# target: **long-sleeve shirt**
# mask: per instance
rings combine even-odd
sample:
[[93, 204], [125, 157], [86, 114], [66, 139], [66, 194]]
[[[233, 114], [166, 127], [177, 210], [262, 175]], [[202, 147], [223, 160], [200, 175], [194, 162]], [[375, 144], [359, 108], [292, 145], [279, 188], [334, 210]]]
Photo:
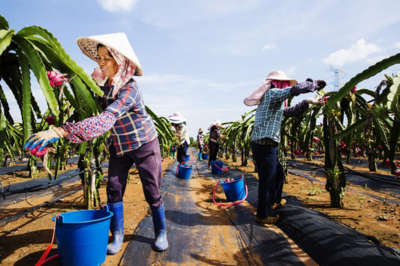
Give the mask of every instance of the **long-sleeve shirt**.
[[[281, 127], [282, 120], [284, 115], [288, 117], [297, 116], [301, 115], [305, 111], [306, 111], [309, 105], [305, 100], [292, 107], [284, 108], [284, 101], [290, 97], [291, 92], [291, 88], [279, 89], [274, 88], [267, 91], [264, 95], [259, 106], [256, 111], [255, 122], [253, 131], [252, 136], [252, 140], [259, 140], [267, 138], [272, 140], [277, 143], [280, 143]], [[314, 86], [310, 83], [311, 84], [306, 83], [303, 87], [308, 86]], [[302, 83], [297, 87], [301, 87]]]
[[100, 88], [104, 91], [104, 96], [97, 99], [104, 111], [97, 116], [89, 118], [77, 123], [67, 123], [61, 127], [68, 133], [67, 138], [74, 143], [79, 143], [90, 140], [111, 130], [111, 135], [107, 140], [107, 145], [113, 145], [118, 156], [122, 156], [125, 153], [137, 149], [143, 145], [157, 138], [157, 133], [153, 122], [150, 116], [146, 112], [141, 91], [139, 89], [135, 80], [131, 79], [117, 94], [113, 99], [112, 94], [113, 86], [106, 86]]
[[203, 135], [199, 133], [197, 136], [197, 142], [199, 147], [203, 147], [204, 146], [204, 142]]
[[178, 142], [180, 146], [182, 144], [186, 141], [189, 146], [190, 144], [190, 140], [186, 125], [185, 123], [181, 123], [179, 127], [177, 128], [176, 133], [179, 133], [180, 135], [180, 137], [178, 137]]
[[290, 88], [281, 89], [277, 89], [269, 89], [264, 95], [256, 111], [254, 128], [252, 135], [252, 140], [257, 140], [265, 138], [269, 138], [278, 143], [280, 142], [280, 138], [281, 124], [283, 116], [284, 110], [284, 101], [290, 97]]
[[287, 117], [294, 117], [299, 116], [305, 112], [308, 109], [309, 105], [306, 101], [307, 100], [303, 100], [303, 101], [293, 106], [285, 108], [284, 111], [284, 116]]
[[220, 138], [221, 134], [219, 130], [216, 126], [212, 126], [210, 130], [210, 135], [209, 139], [211, 142], [218, 143], [218, 139]]

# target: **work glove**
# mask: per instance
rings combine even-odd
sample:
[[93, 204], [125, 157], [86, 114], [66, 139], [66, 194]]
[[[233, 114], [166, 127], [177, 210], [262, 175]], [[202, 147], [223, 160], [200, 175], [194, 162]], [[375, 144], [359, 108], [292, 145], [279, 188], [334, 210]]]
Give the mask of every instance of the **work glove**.
[[326, 86], [326, 82], [322, 80], [318, 80], [314, 81], [311, 79], [309, 78], [305, 81], [297, 84], [291, 88], [290, 87], [290, 92], [291, 96], [297, 96], [303, 93], [306, 93], [313, 92], [316, 90], [318, 91], [322, 89]]
[[38, 149], [37, 148], [37, 152], [40, 152], [48, 145], [58, 141], [59, 139], [63, 137], [62, 133], [56, 128], [52, 128], [52, 129], [45, 131], [39, 132], [34, 134], [29, 137], [24, 147], [30, 151], [34, 150], [38, 145], [40, 145]]
[[316, 90], [318, 91], [322, 89], [326, 86], [326, 82], [323, 80], [317, 80], [316, 83], [317, 81], [317, 86]]
[[325, 101], [319, 96], [317, 95], [312, 98], [306, 99], [305, 101], [309, 104], [321, 106], [324, 106], [325, 105]]

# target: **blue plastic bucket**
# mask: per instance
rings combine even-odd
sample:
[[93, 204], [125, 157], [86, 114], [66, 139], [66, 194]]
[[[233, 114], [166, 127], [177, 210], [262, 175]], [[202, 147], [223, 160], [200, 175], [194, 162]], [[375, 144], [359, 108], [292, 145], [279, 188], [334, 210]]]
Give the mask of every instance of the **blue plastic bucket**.
[[211, 161], [211, 169], [213, 174], [218, 174], [218, 175], [222, 173], [223, 172], [222, 168], [223, 170], [223, 162], [221, 161]]
[[[56, 228], [57, 241], [60, 264], [66, 266], [100, 265], [104, 263], [106, 259], [108, 241], [110, 226], [110, 219], [114, 214], [108, 210], [108, 206], [104, 206], [101, 210], [86, 210], [69, 212], [61, 214], [57, 219]], [[56, 216], [51, 219], [54, 221]]]
[[192, 169], [192, 165], [182, 164], [183, 165], [179, 165], [178, 174], [178, 178], [183, 179], [190, 179], [190, 177]]
[[186, 158], [187, 163], [190, 159], [190, 155], [187, 155]]
[[204, 160], [208, 160], [208, 154], [207, 153], [203, 153], [202, 156], [203, 161]]
[[228, 202], [233, 202], [238, 201], [244, 199], [246, 195], [244, 181], [242, 177], [237, 177], [239, 178], [234, 178], [234, 181], [229, 182], [221, 181], [220, 184], [221, 184], [223, 188]]

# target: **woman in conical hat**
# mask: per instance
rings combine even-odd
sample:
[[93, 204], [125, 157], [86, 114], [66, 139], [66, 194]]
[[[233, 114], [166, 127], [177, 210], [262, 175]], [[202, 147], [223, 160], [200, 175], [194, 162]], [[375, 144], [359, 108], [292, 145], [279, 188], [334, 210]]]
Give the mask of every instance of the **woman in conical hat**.
[[177, 150], [177, 159], [180, 164], [185, 163], [187, 160], [187, 151], [189, 147], [190, 143], [190, 140], [186, 124], [186, 118], [182, 116], [182, 114], [178, 112], [174, 113], [168, 117], [172, 127], [172, 129], [174, 132], [174, 136], [178, 138], [177, 145], [178, 145]]
[[281, 125], [283, 116], [298, 116], [308, 109], [309, 104], [322, 105], [325, 103], [317, 98], [307, 99], [292, 107], [286, 108], [286, 101], [289, 97], [322, 89], [327, 84], [322, 80], [313, 81], [312, 79], [308, 79], [304, 82], [299, 83], [295, 80], [287, 77], [283, 71], [273, 71], [268, 76], [261, 86], [259, 87], [244, 100], [244, 103], [249, 106], [258, 105], [256, 112], [254, 126], [252, 134], [252, 150], [254, 159], [257, 165], [259, 179], [258, 202], [256, 222], [262, 223], [273, 224], [278, 221], [280, 215], [272, 216], [271, 210], [283, 206], [286, 201], [281, 199], [283, 185], [284, 175], [282, 166], [279, 162], [277, 155], [280, 138]]
[[135, 164], [139, 172], [146, 200], [150, 206], [152, 213], [155, 234], [156, 238], [154, 248], [159, 251], [167, 250], [168, 246], [166, 235], [164, 207], [160, 193], [162, 174], [162, 164], [158, 136], [152, 119], [146, 112], [142, 94], [136, 82], [132, 77], [143, 75], [143, 71], [137, 57], [124, 33], [118, 33], [79, 38], [77, 42], [83, 53], [93, 60], [97, 62], [98, 66], [93, 73], [92, 77], [105, 94], [97, 99], [104, 111], [100, 115], [86, 119], [77, 123], [67, 123], [60, 127], [52, 130], [37, 133], [30, 137], [25, 145], [30, 151], [40, 144], [39, 150], [61, 138], [66, 138], [75, 144], [90, 140], [111, 130], [111, 135], [107, 142], [109, 146], [110, 155], [107, 190], [107, 199], [109, 208], [114, 214], [111, 220], [111, 231], [113, 238], [107, 249], [108, 254], [116, 254], [120, 250], [124, 235], [123, 199], [130, 167]]
[[203, 129], [201, 128], [200, 127], [197, 137], [197, 142], [199, 150], [198, 159], [199, 161], [203, 160], [202, 157], [204, 145], [203, 133]]
[[219, 130], [220, 129], [225, 129], [226, 127], [222, 125], [219, 119], [217, 119], [207, 128], [210, 132], [208, 146], [209, 144], [209, 157], [208, 166], [210, 169], [211, 165], [211, 161], [216, 161], [218, 152], [219, 150], [219, 146], [218, 139], [220, 138], [225, 140], [226, 136], [221, 134]]

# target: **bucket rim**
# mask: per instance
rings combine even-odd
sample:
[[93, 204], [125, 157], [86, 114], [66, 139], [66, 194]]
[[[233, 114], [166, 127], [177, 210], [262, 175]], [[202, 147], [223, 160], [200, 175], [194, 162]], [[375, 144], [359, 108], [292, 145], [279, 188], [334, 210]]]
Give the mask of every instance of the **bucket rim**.
[[220, 181], [220, 184], [224, 185], [225, 184], [230, 184], [238, 182], [243, 180], [243, 177], [236, 177], [238, 178], [233, 178], [234, 180], [235, 181], [225, 182], [225, 180]]
[[192, 165], [187, 165], [179, 164], [179, 168], [184, 168], [189, 169], [187, 168], [192, 168]]
[[[99, 211], [103, 212], [107, 212], [108, 214], [107, 216], [97, 219], [88, 221], [74, 222], [64, 222], [63, 220], [62, 224], [84, 224], [95, 223], [103, 221], [109, 219], [114, 215], [113, 212], [106, 210], [79, 210], [75, 211], [68, 212], [62, 213], [60, 213], [60, 216], [65, 217], [63, 214], [68, 214], [80, 212], [99, 212]], [[54, 222], [57, 215], [56, 215], [52, 217], [52, 221]], [[57, 224], [59, 223], [58, 221]]]

